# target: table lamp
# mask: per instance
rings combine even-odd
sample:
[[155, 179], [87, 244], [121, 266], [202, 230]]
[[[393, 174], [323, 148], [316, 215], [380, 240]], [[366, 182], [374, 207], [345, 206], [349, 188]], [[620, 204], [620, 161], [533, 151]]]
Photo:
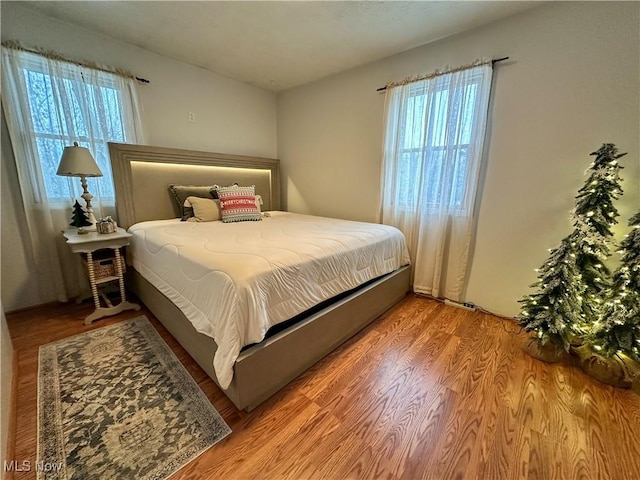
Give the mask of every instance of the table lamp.
[[84, 230], [95, 230], [96, 219], [91, 204], [92, 195], [88, 191], [86, 177], [99, 177], [103, 175], [88, 148], [80, 147], [76, 141], [73, 146], [65, 147], [60, 162], [56, 175], [65, 176], [80, 177], [83, 190], [81, 197], [85, 200], [88, 220], [92, 225]]

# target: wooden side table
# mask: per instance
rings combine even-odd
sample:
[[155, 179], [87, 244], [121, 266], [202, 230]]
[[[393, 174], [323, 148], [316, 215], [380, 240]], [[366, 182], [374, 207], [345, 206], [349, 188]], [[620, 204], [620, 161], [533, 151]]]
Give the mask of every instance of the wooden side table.
[[[66, 230], [63, 234], [70, 249], [73, 253], [85, 254], [87, 258], [87, 268], [92, 296], [96, 310], [85, 318], [84, 324], [88, 325], [95, 320], [131, 309], [140, 310], [140, 305], [126, 301], [126, 296], [123, 271], [123, 261], [119, 248], [129, 245], [132, 235], [121, 228], [117, 228], [116, 232], [108, 234], [100, 234], [92, 231], [87, 234], [79, 235], [76, 230]], [[105, 249], [113, 249], [115, 261], [115, 275], [96, 278], [93, 258], [94, 252]], [[98, 290], [98, 285], [116, 280], [119, 282], [120, 296], [120, 303], [114, 306], [109, 303], [107, 307], [102, 307]]]

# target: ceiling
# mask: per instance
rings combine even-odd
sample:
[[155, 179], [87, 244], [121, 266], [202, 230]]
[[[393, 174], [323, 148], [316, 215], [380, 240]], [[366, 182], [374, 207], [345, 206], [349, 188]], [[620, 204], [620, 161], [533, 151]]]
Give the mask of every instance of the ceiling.
[[347, 69], [375, 61], [459, 32], [473, 28], [539, 5], [537, 1], [284, 1], [280, 2], [260, 1], [34, 1], [21, 4], [63, 21], [84, 27], [157, 53], [272, 91], [279, 91], [307, 83]]

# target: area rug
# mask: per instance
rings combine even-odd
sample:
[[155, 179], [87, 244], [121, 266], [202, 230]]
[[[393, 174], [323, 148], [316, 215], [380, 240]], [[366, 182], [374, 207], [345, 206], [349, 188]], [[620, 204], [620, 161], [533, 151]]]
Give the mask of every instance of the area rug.
[[39, 479], [162, 479], [166, 478], [230, 433], [230, 429], [192, 378], [146, 318], [142, 316], [125, 322], [101, 328], [40, 347], [38, 383], [38, 460], [36, 464]]

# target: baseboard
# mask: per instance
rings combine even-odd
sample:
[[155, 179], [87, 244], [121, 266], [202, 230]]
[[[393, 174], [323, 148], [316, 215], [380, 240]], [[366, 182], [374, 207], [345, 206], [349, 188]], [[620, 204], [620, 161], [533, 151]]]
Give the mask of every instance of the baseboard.
[[47, 302], [40, 304], [14, 309], [9, 311], [5, 311], [5, 316], [16, 314], [28, 313], [28, 312], [46, 307], [54, 307], [60, 305], [60, 303], [66, 303], [68, 302], [50, 301], [52, 302]]

